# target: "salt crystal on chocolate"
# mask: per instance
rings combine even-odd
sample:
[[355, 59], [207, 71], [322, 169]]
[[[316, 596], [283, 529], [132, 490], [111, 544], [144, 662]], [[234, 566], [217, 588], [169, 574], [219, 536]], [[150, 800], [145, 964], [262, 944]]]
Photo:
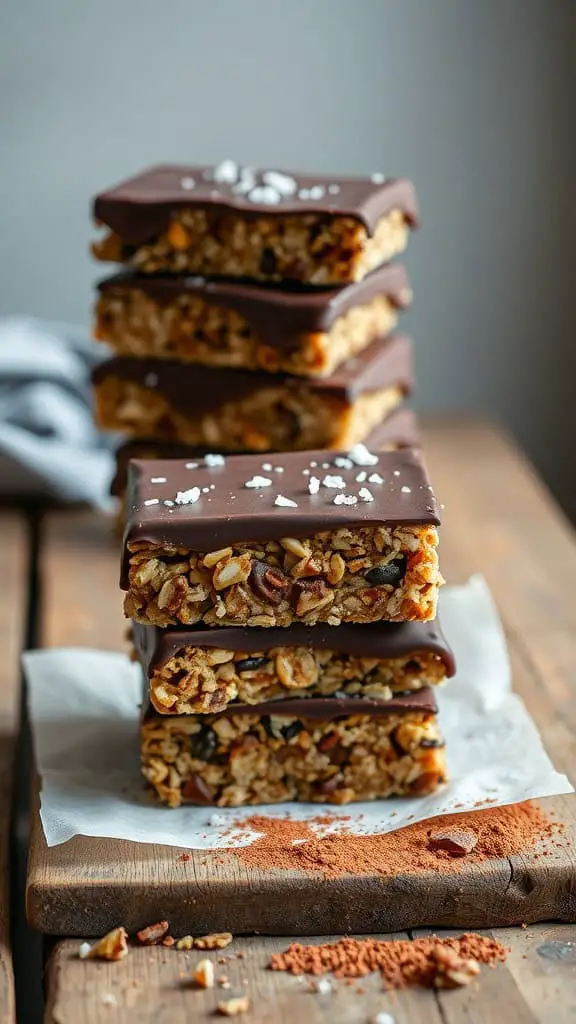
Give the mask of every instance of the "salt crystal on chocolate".
[[294, 178], [280, 172], [274, 171], [267, 171], [262, 174], [262, 179], [265, 185], [273, 186], [282, 196], [288, 197], [294, 195], [297, 189], [297, 184]]
[[144, 501], [144, 505], [149, 506], [159, 504], [159, 499], [157, 498], [151, 498], [153, 499], [148, 499]]
[[213, 176], [213, 180], [219, 183], [231, 184], [231, 185], [235, 184], [238, 178], [238, 166], [236, 162], [230, 159], [225, 159], [214, 168]]
[[271, 486], [272, 480], [268, 478], [256, 475], [245, 482], [244, 486], [248, 488], [258, 488]]
[[362, 487], [359, 491], [359, 497], [364, 501], [370, 502], [374, 500], [374, 498], [370, 490], [366, 487]]
[[282, 196], [276, 189], [269, 185], [257, 185], [248, 193], [247, 197], [251, 202], [266, 205], [276, 205], [282, 200]]
[[211, 453], [207, 453], [204, 458], [205, 465], [211, 468], [225, 465], [225, 458], [221, 454]]
[[280, 494], [276, 496], [276, 497], [274, 502], [275, 506], [290, 508], [297, 508], [298, 504], [294, 501]]
[[193, 487], [187, 490], [178, 492], [175, 499], [176, 504], [181, 504], [183, 505], [196, 503], [200, 497], [201, 492], [199, 487]]
[[364, 444], [358, 443], [348, 452], [348, 456], [356, 466], [369, 466], [376, 465], [379, 460], [378, 456], [368, 450]]
[[165, 477], [151, 477], [149, 481], [153, 484], [165, 483], [167, 482], [167, 478]]
[[312, 476], [308, 483], [308, 489], [310, 494], [313, 495], [318, 493], [320, 488], [320, 482], [319, 478]]
[[347, 505], [349, 506], [357, 504], [357, 497], [353, 495], [338, 494], [334, 497], [333, 502], [336, 505]]
[[326, 475], [322, 481], [323, 486], [328, 488], [339, 489], [345, 489], [346, 483], [342, 476], [338, 475]]

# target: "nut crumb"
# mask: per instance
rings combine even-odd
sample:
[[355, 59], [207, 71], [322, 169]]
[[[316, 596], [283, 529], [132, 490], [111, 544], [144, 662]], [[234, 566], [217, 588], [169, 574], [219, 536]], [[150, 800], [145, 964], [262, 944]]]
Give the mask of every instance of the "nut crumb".
[[436, 972], [433, 985], [437, 988], [452, 988], [461, 987], [469, 984], [480, 974], [480, 966], [477, 960], [460, 957], [456, 951], [445, 946], [438, 945], [431, 950], [431, 955], [436, 965]]
[[[88, 949], [88, 952], [79, 952], [80, 958], [101, 959], [111, 961], [119, 961], [128, 955], [127, 937], [128, 938], [126, 930], [121, 926], [112, 930], [104, 936], [95, 944]], [[81, 951], [84, 949], [87, 944], [81, 945]]]
[[249, 1011], [250, 1007], [250, 1000], [248, 996], [243, 996], [219, 1002], [217, 1005], [217, 1011], [220, 1015], [227, 1016], [235, 1016], [243, 1014]]
[[232, 941], [233, 937], [231, 933], [227, 932], [221, 933], [213, 933], [194, 939], [194, 947], [198, 949], [209, 950], [226, 948]]
[[191, 950], [194, 944], [194, 940], [192, 936], [186, 935], [178, 940], [176, 943], [176, 950]]
[[167, 921], [163, 920], [147, 927], [137, 932], [136, 937], [139, 943], [143, 945], [155, 945], [166, 936], [169, 926]]
[[430, 833], [429, 842], [430, 849], [435, 851], [440, 850], [445, 851], [455, 857], [468, 855], [476, 846], [479, 838], [473, 829], [455, 826], [450, 828], [436, 831]]
[[208, 959], [204, 959], [199, 961], [194, 970], [193, 975], [193, 979], [196, 985], [204, 989], [213, 988], [214, 986], [214, 966], [212, 961]]

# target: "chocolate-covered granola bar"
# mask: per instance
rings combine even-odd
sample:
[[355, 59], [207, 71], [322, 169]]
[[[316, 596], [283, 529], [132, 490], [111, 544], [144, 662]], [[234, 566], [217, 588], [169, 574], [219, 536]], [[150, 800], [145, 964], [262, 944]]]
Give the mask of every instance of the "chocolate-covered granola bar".
[[432, 620], [435, 616], [438, 589], [442, 581], [437, 562], [438, 507], [418, 453], [411, 449], [373, 454], [360, 444], [346, 453], [294, 452], [268, 457], [207, 455], [203, 460], [134, 461], [130, 464], [127, 521], [124, 539], [122, 586], [127, 590], [125, 615], [138, 621], [163, 626], [204, 622], [210, 625], [286, 626], [298, 621], [307, 624], [353, 622]]
[[292, 281], [321, 285], [356, 282], [406, 248], [410, 228], [417, 227], [418, 211], [413, 184], [405, 179], [386, 178], [380, 173], [364, 178], [338, 178], [256, 170], [226, 160], [216, 167], [175, 165], [154, 166], [95, 198], [94, 219], [109, 231], [92, 248], [97, 259], [128, 264], [142, 272], [215, 275], [250, 278], [262, 281]]
[[391, 263], [373, 272], [362, 281], [345, 288], [315, 289], [258, 286], [246, 281], [182, 276], [153, 276], [127, 272], [100, 282], [96, 308], [95, 337], [110, 344], [116, 355], [141, 358], [172, 359], [206, 365], [290, 373], [306, 377], [329, 376], [339, 365], [394, 329], [399, 311], [408, 305], [412, 296], [404, 267]]
[[298, 449], [343, 448], [363, 440], [402, 400], [412, 387], [413, 375], [411, 342], [403, 335], [393, 335], [387, 339], [375, 342], [356, 357], [349, 360], [328, 378], [306, 379], [290, 375], [179, 363], [174, 361], [118, 357], [97, 366], [93, 374], [98, 422], [101, 428], [122, 431], [134, 436], [152, 436], [196, 446], [211, 446], [239, 451], [277, 451]]
[[297, 800], [339, 804], [398, 795], [417, 796], [433, 793], [446, 779], [444, 744], [437, 724], [435, 700], [431, 689], [420, 690], [382, 702], [366, 698], [297, 698], [254, 705], [238, 705], [216, 715], [159, 716], [148, 708], [141, 723], [141, 758], [143, 775], [159, 799], [173, 808], [185, 803], [205, 805], [234, 806]]
[[132, 638], [135, 652], [149, 686], [149, 698], [155, 710], [162, 714], [193, 714], [218, 712], [241, 703], [252, 704], [295, 696], [367, 696], [384, 701], [402, 693], [441, 683], [456, 670], [453, 656], [437, 620], [433, 622], [344, 624], [335, 629], [324, 622], [308, 627], [298, 622], [284, 628], [223, 627], [217, 630], [203, 627], [172, 629], [133, 623]]

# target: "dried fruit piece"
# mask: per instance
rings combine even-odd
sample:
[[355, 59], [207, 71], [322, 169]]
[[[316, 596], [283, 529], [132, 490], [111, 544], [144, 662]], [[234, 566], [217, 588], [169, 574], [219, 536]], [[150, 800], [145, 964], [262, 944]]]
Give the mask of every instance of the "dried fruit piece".
[[202, 988], [206, 989], [214, 987], [214, 980], [215, 976], [214, 971], [214, 966], [212, 961], [208, 959], [204, 959], [199, 961], [194, 970], [193, 977], [195, 984]]
[[208, 785], [199, 774], [195, 773], [185, 782], [182, 788], [182, 795], [183, 799], [189, 802], [205, 805], [211, 805], [215, 802], [212, 791]]
[[266, 657], [250, 657], [236, 662], [234, 667], [237, 673], [241, 673], [247, 671], [254, 671], [262, 667], [268, 663], [270, 659]]
[[101, 959], [109, 961], [118, 961], [126, 957], [128, 953], [127, 941], [128, 937], [126, 930], [121, 926], [112, 930], [104, 936], [94, 945], [85, 952], [85, 947], [81, 947], [80, 955], [82, 959], [88, 958], [93, 959]]
[[160, 941], [168, 933], [169, 925], [167, 921], [163, 920], [147, 927], [137, 932], [136, 937], [139, 942], [144, 945], [153, 945]]
[[230, 932], [224, 932], [222, 933], [213, 933], [194, 939], [194, 947], [200, 949], [206, 950], [221, 949], [226, 947], [232, 942], [233, 936]]
[[201, 731], [192, 737], [190, 743], [190, 752], [192, 757], [205, 761], [209, 761], [213, 756], [216, 751], [219, 742], [216, 734], [212, 728], [208, 726], [204, 726]]
[[258, 559], [252, 559], [252, 570], [249, 577], [249, 582], [254, 592], [273, 605], [278, 605], [287, 594], [291, 585], [290, 581], [280, 569], [271, 566], [267, 563]]
[[248, 996], [243, 996], [220, 1002], [217, 1005], [217, 1012], [221, 1015], [230, 1017], [240, 1015], [249, 1011], [250, 1007], [250, 1000]]
[[405, 557], [401, 556], [390, 561], [381, 563], [375, 566], [365, 574], [365, 578], [372, 586], [391, 585], [396, 586], [401, 582], [405, 575], [407, 566]]
[[430, 833], [429, 842], [429, 846], [431, 850], [442, 850], [447, 852], [452, 856], [464, 856], [470, 853], [476, 846], [478, 841], [478, 837], [474, 829], [456, 826], [449, 828], [440, 830]]

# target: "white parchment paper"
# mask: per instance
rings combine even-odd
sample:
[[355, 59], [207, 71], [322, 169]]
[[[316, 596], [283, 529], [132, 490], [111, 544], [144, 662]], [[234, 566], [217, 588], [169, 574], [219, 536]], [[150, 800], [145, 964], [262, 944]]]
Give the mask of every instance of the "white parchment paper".
[[[231, 826], [255, 812], [255, 808], [167, 808], [155, 805], [144, 790], [139, 772], [138, 707], [141, 697], [139, 669], [122, 654], [84, 649], [52, 649], [26, 652], [24, 660], [37, 766], [42, 779], [41, 817], [48, 846], [58, 845], [77, 834], [206, 849], [247, 844], [255, 834]], [[474, 577], [464, 586], [443, 588], [439, 610], [444, 630], [456, 653], [458, 675], [438, 691], [441, 725], [446, 741], [451, 783], [429, 797], [352, 804], [342, 808], [313, 804], [273, 805], [256, 809], [269, 816], [312, 819], [319, 814], [350, 815], [345, 828], [361, 834], [390, 832], [415, 821], [472, 808], [480, 801], [489, 801], [491, 806], [573, 791], [568, 779], [555, 771], [543, 747], [537, 730], [519, 697], [511, 692], [510, 673], [504, 636], [492, 598], [482, 577]], [[319, 835], [339, 828], [337, 820], [332, 826], [313, 827]]]

